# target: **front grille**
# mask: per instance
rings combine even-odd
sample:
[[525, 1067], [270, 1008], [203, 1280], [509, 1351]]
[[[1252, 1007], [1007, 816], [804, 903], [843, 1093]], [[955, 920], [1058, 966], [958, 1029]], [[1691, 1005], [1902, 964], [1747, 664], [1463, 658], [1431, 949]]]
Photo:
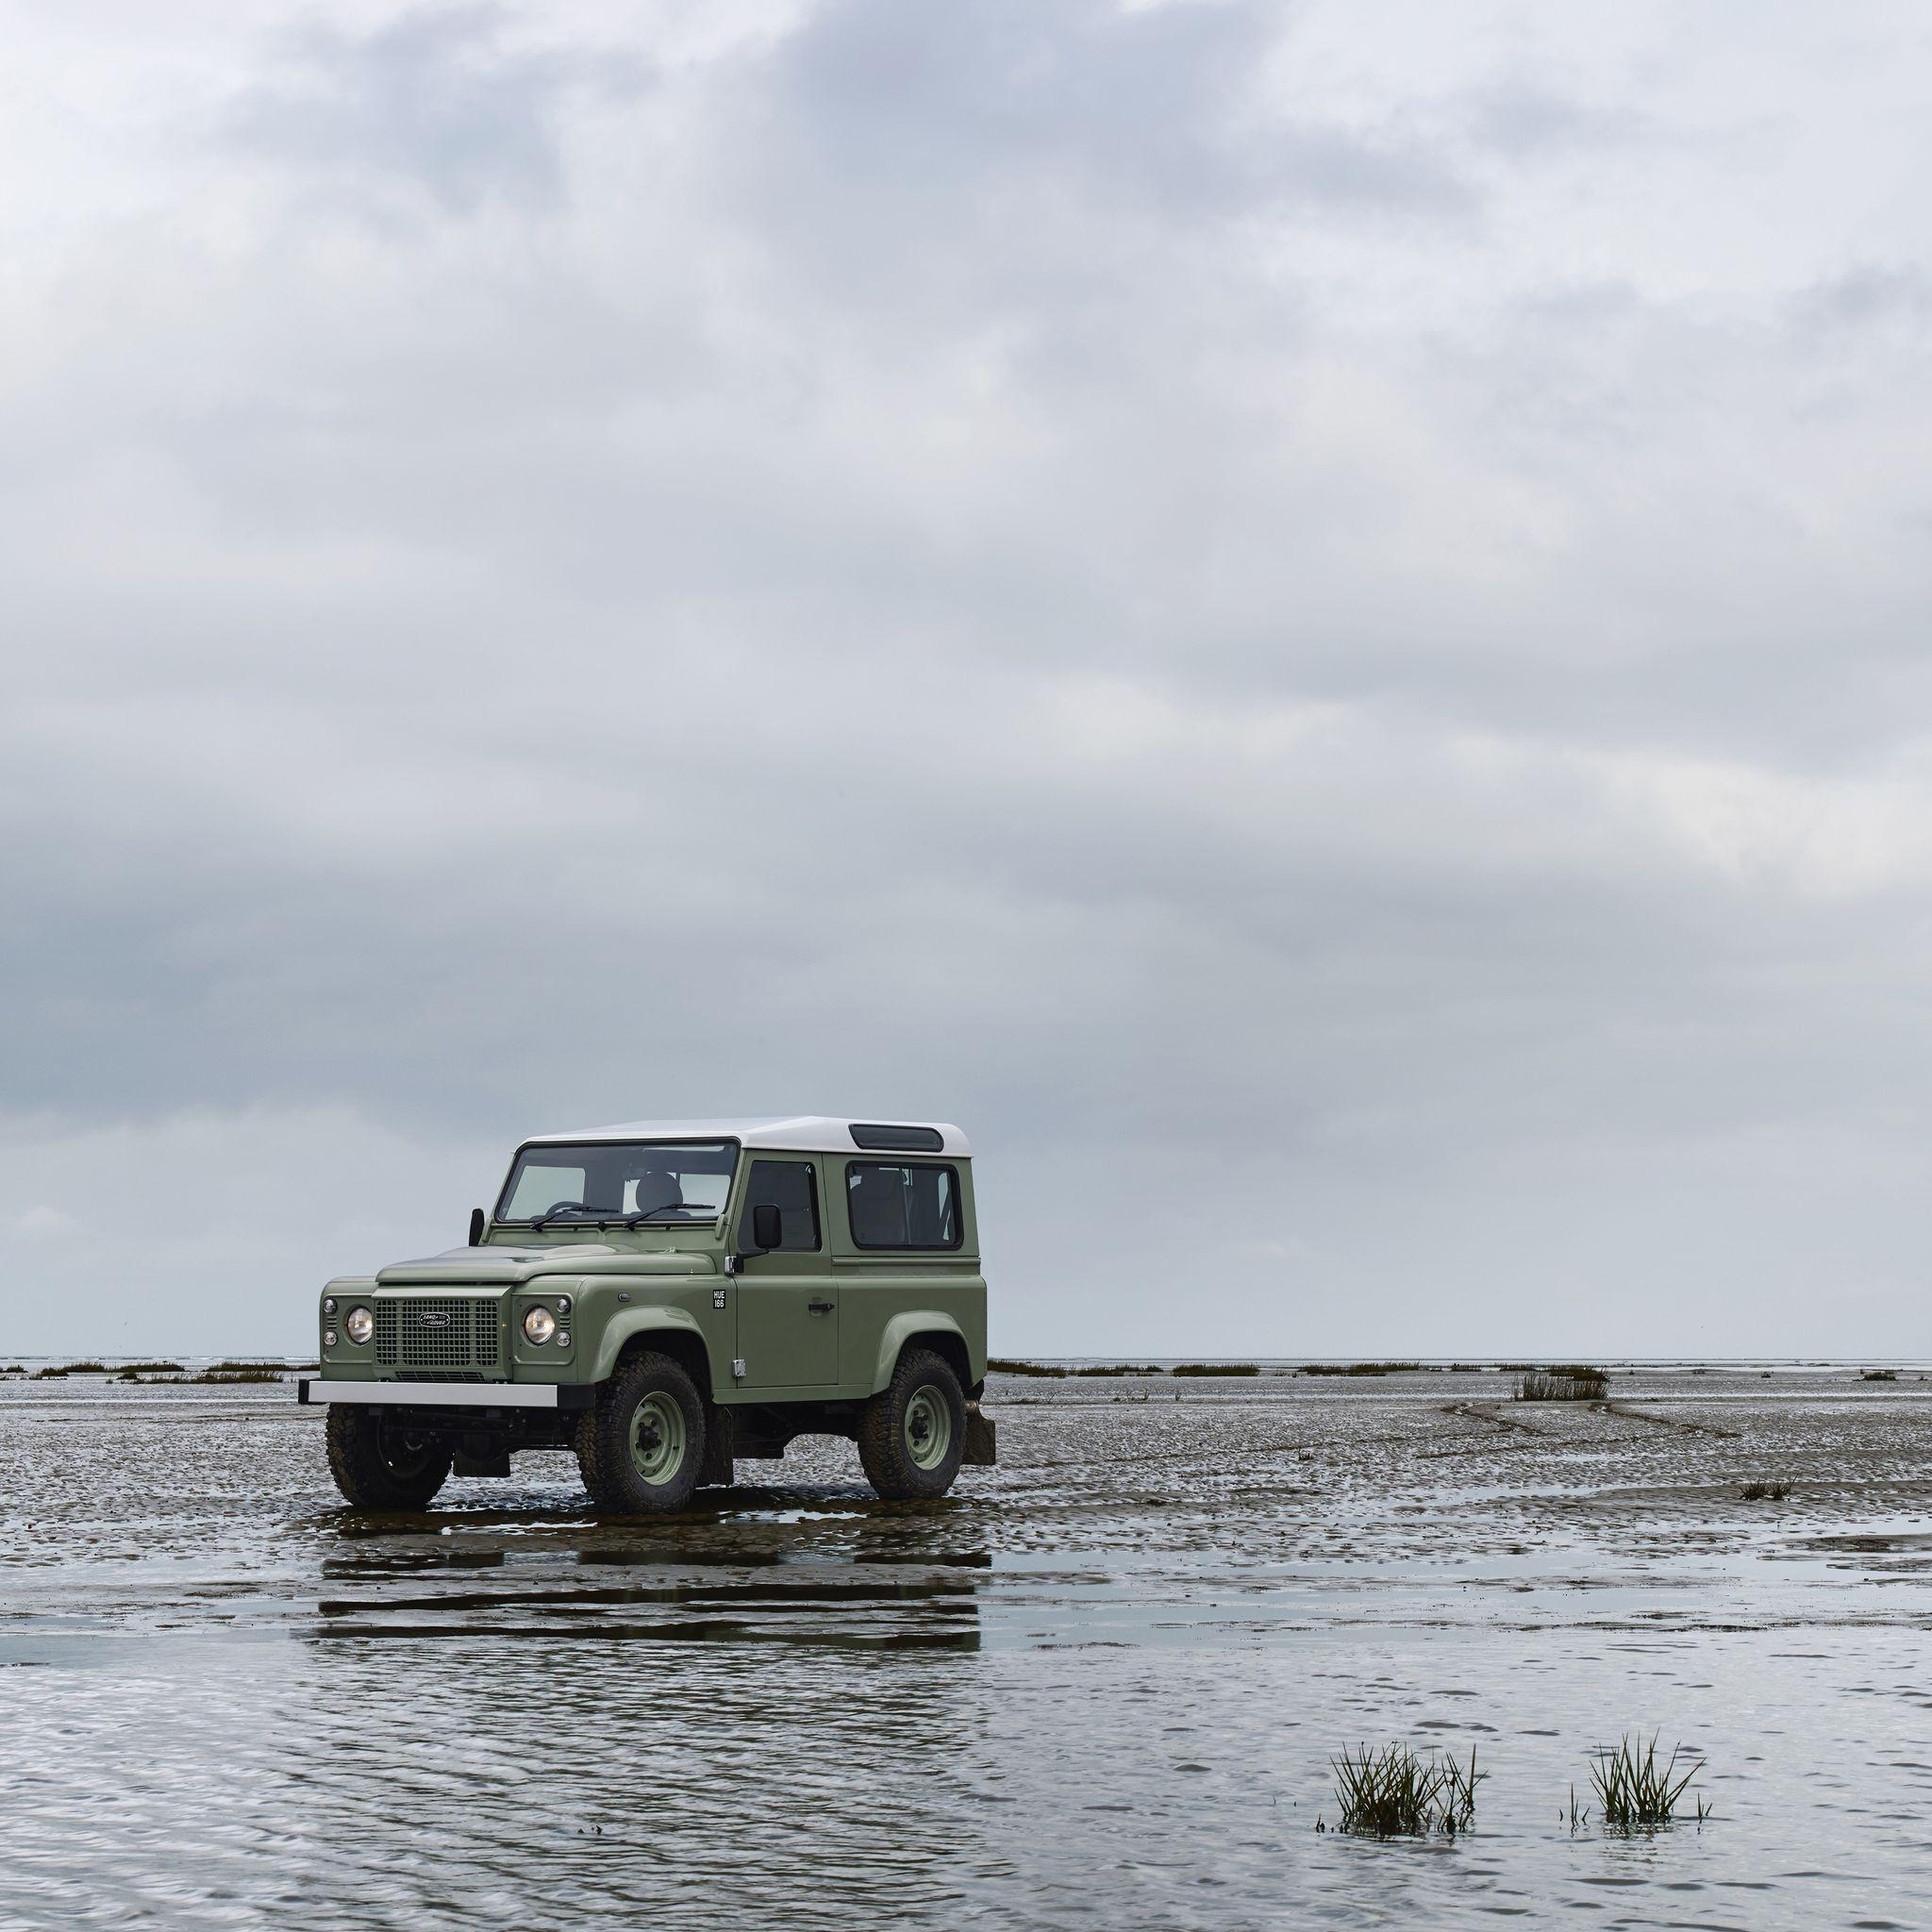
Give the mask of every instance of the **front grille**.
[[496, 1369], [499, 1359], [499, 1300], [494, 1297], [380, 1297], [375, 1304], [375, 1356], [378, 1365], [404, 1370], [473, 1371]]

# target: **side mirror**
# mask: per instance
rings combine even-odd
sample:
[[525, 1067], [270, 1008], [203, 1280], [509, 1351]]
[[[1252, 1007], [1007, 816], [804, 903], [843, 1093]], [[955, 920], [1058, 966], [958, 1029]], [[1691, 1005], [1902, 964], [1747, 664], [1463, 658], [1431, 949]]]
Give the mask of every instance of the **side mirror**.
[[773, 1203], [755, 1204], [752, 1212], [752, 1228], [754, 1243], [758, 1250], [768, 1252], [778, 1249], [782, 1244], [782, 1210]]
[[483, 1210], [479, 1208], [473, 1209], [470, 1217], [468, 1244], [473, 1247], [481, 1245], [486, 1226], [486, 1218]]

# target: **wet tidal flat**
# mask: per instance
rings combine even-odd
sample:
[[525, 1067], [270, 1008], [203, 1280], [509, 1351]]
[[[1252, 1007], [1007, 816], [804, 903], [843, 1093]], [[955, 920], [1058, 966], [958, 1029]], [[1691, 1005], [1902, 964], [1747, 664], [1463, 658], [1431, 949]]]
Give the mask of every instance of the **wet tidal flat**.
[[[936, 1507], [875, 1503], [843, 1444], [804, 1444], [676, 1522], [598, 1522], [564, 1457], [520, 1457], [514, 1480], [453, 1482], [425, 1516], [384, 1520], [344, 1510], [325, 1477], [319, 1420], [283, 1386], [119, 1386], [96, 1379], [0, 1384], [0, 1925], [707, 1926], [1480, 1924], [1499, 1916], [1616, 1926], [1910, 1926], [1932, 1919], [1932, 1380], [1759, 1371], [1613, 1373], [1606, 1403], [1517, 1404], [1498, 1374], [991, 1381], [1002, 1458]], [[1451, 1839], [1373, 1842], [1334, 1832], [1332, 1757], [1395, 1740], [1479, 1755], [1476, 1828]], [[1698, 1755], [1710, 1822], [1623, 1838], [1568, 1822], [1570, 1787], [1588, 1799], [1590, 1748], [1639, 1730]]]

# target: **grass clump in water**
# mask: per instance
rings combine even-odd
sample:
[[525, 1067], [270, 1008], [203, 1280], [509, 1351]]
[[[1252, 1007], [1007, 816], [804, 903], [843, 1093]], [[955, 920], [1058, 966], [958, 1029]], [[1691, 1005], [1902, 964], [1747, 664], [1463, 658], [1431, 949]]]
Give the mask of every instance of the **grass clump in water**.
[[287, 1364], [276, 1362], [221, 1361], [189, 1378], [196, 1383], [242, 1383], [278, 1382], [288, 1371]]
[[1254, 1363], [1183, 1363], [1175, 1366], [1171, 1373], [1177, 1376], [1201, 1376], [1223, 1377], [1256, 1376], [1260, 1373], [1258, 1365]]
[[1604, 1371], [1588, 1365], [1571, 1364], [1524, 1373], [1519, 1377], [1514, 1399], [1524, 1401], [1593, 1401], [1605, 1399], [1607, 1390], [1607, 1376]]
[[1382, 1361], [1347, 1364], [1309, 1364], [1301, 1369], [1302, 1374], [1352, 1377], [1371, 1377], [1401, 1373], [1420, 1372], [1422, 1365], [1414, 1361]]
[[1396, 1742], [1375, 1752], [1366, 1746], [1331, 1760], [1336, 1777], [1341, 1830], [1356, 1835], [1381, 1838], [1424, 1835], [1438, 1831], [1453, 1835], [1474, 1824], [1476, 1787], [1489, 1776], [1477, 1769], [1474, 1746], [1466, 1771], [1454, 1757], [1421, 1758], [1405, 1743]]
[[[1683, 1747], [1675, 1746], [1663, 1768], [1656, 1765], [1657, 1734], [1645, 1747], [1639, 1739], [1625, 1737], [1617, 1748], [1599, 1747], [1591, 1773], [1603, 1822], [1609, 1829], [1627, 1832], [1673, 1824], [1677, 1807], [1702, 1765], [1697, 1759], [1681, 1774], [1674, 1770]], [[1694, 1798], [1696, 1822], [1701, 1824], [1711, 1813], [1701, 1797]]]
[[1861, 1371], [1861, 1379], [1868, 1382], [1897, 1381], [1897, 1373], [1894, 1369], [1879, 1368]]
[[98, 1361], [82, 1361], [61, 1365], [51, 1365], [36, 1371], [34, 1374], [34, 1379], [43, 1379], [63, 1377], [72, 1374], [106, 1374], [109, 1373], [106, 1366]]
[[1070, 1373], [1066, 1368], [1041, 1364], [1012, 1358], [988, 1357], [988, 1371], [1024, 1377], [1065, 1378]]
[[117, 1371], [121, 1379], [137, 1379], [144, 1374], [164, 1375], [178, 1375], [185, 1373], [183, 1365], [174, 1361], [142, 1361], [125, 1364]]
[[1752, 1480], [1742, 1486], [1740, 1493], [1743, 1499], [1749, 1501], [1766, 1500], [1784, 1501], [1790, 1493], [1790, 1484], [1784, 1479]]

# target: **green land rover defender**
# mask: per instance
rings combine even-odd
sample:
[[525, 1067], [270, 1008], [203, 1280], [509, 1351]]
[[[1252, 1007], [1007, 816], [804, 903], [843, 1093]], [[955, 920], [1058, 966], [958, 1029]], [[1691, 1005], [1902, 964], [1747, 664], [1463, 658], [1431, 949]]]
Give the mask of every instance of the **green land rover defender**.
[[300, 1402], [325, 1405], [328, 1461], [348, 1502], [368, 1509], [423, 1509], [450, 1474], [508, 1476], [514, 1449], [574, 1449], [591, 1498], [612, 1512], [657, 1512], [683, 1507], [700, 1484], [730, 1484], [737, 1458], [779, 1458], [793, 1437], [819, 1433], [854, 1440], [867, 1478], [885, 1499], [938, 1498], [962, 1465], [994, 1462], [994, 1428], [977, 1408], [986, 1369], [986, 1289], [979, 1256], [968, 1142], [952, 1125], [807, 1118], [638, 1124], [531, 1139], [518, 1149], [492, 1215], [475, 1210], [467, 1246], [327, 1284], [319, 1307], [320, 1374], [298, 1383]]

